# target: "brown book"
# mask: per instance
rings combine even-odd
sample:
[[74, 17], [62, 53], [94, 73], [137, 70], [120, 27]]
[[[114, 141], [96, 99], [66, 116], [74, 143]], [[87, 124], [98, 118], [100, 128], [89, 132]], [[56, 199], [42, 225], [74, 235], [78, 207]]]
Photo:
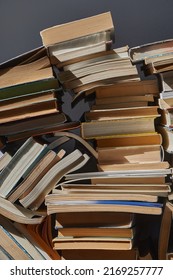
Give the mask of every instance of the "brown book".
[[160, 170], [169, 169], [170, 165], [169, 162], [165, 161], [156, 162], [140, 163], [133, 163], [115, 164], [97, 164], [99, 172], [100, 171], [107, 171], [105, 172], [114, 171], [132, 171], [136, 170], [140, 171], [141, 170], [146, 172], [146, 173], [150, 170]]
[[[145, 194], [156, 195], [162, 197], [168, 197], [168, 196], [171, 192], [171, 188], [169, 184], [163, 184], [139, 183], [133, 182], [124, 184], [120, 182], [121, 183], [108, 184], [110, 183], [100, 184], [72, 184], [68, 184], [62, 183], [61, 186], [62, 190], [63, 190], [70, 193], [83, 193], [83, 195], [90, 193], [97, 194], [101, 193], [102, 194], [112, 193], [115, 194], [132, 194], [130, 195], [137, 194]], [[52, 193], [56, 193], [56, 188]]]
[[165, 151], [171, 154], [173, 151], [173, 144], [172, 146], [173, 140], [173, 131], [166, 126], [162, 126], [160, 124], [157, 128], [157, 129], [162, 136], [163, 141], [162, 145]]
[[155, 133], [141, 134], [135, 135], [130, 135], [119, 137], [114, 137], [106, 139], [97, 139], [96, 142], [96, 147], [100, 148], [113, 147], [133, 146], [142, 145], [140, 146], [147, 145], [161, 145], [162, 143], [162, 135], [156, 132]]
[[81, 124], [81, 134], [84, 139], [88, 139], [95, 138], [95, 139], [102, 138], [114, 137], [116, 135], [119, 137], [125, 135], [136, 135], [142, 133], [151, 133], [155, 132], [155, 119], [160, 116], [157, 113], [156, 115], [150, 116], [141, 116], [135, 117], [117, 118], [113, 120], [107, 120], [86, 122]]
[[65, 238], [54, 238], [53, 240], [54, 248], [55, 250], [78, 249], [90, 249], [101, 250], [99, 249], [108, 250], [131, 250], [133, 245], [133, 241], [131, 239], [127, 238], [122, 238], [96, 237], [81, 237], [67, 238], [63, 237]]
[[161, 146], [159, 145], [146, 145], [144, 146], [129, 146], [115, 147], [101, 148], [97, 148], [98, 156], [98, 164], [102, 165], [107, 164], [107, 165], [112, 164], [130, 164], [130, 163], [134, 164], [139, 163], [139, 164], [146, 163], [153, 163], [160, 162], [162, 161], [161, 150]]
[[85, 113], [85, 115], [86, 121], [96, 121], [109, 120], [125, 118], [131, 118], [140, 116], [141, 117], [157, 115], [158, 113], [158, 106], [145, 106], [147, 107], [142, 107], [124, 108], [109, 109], [97, 110], [91, 110]]
[[106, 12], [106, 13], [99, 14], [91, 17], [80, 19], [75, 21], [69, 22], [51, 27], [41, 31], [40, 33], [43, 43], [43, 45], [47, 47], [48, 46], [66, 41], [72, 40], [104, 31], [108, 31], [113, 32], [114, 30], [114, 26], [112, 20], [111, 14], [110, 12]]
[[159, 96], [159, 85], [157, 80], [155, 79], [151, 80], [130, 81], [119, 83], [113, 85], [102, 87], [98, 87], [96, 90], [96, 97], [97, 99], [104, 98], [115, 97], [119, 96], [123, 97], [128, 96], [144, 96], [148, 94], [151, 94], [155, 96]]
[[95, 249], [87, 250], [72, 250], [62, 250], [61, 253], [61, 259], [64, 260], [136, 260], [138, 257], [138, 250], [134, 248], [130, 249], [132, 250], [93, 250]]
[[77, 227], [75, 228], [84, 227], [105, 227], [124, 228], [131, 228], [134, 223], [134, 216], [132, 213], [128, 213], [118, 212], [120, 213], [113, 212], [109, 212], [109, 216], [106, 212], [97, 212], [91, 211], [90, 213], [86, 212], [77, 212], [59, 213], [56, 215], [55, 224], [55, 228], [57, 229], [64, 228], [68, 228]]

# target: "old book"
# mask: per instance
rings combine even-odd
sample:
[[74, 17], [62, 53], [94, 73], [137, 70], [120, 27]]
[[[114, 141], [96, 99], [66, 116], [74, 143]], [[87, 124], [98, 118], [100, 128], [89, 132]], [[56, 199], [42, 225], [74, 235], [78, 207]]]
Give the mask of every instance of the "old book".
[[168, 161], [160, 161], [156, 162], [144, 162], [132, 163], [128, 163], [118, 164], [120, 163], [114, 164], [98, 164], [98, 170], [101, 171], [109, 172], [114, 171], [120, 171], [124, 172], [136, 170], [140, 171], [141, 170], [145, 170], [146, 174], [149, 170], [153, 169], [153, 171], [156, 170], [160, 170], [169, 169], [170, 167], [170, 165]]
[[25, 172], [27, 172], [27, 170], [33, 163], [45, 147], [46, 146], [40, 144], [32, 138], [27, 139], [24, 143], [17, 151], [6, 166], [0, 173], [1, 186], [0, 187], [0, 193], [1, 197], [7, 197], [8, 195], [18, 182], [22, 176], [24, 176]]
[[97, 139], [96, 142], [96, 147], [100, 148], [113, 147], [133, 146], [151, 145], [161, 145], [162, 143], [162, 136], [160, 133], [156, 132], [154, 133], [143, 133], [134, 135], [130, 135], [117, 137], [114, 138], [114, 137], [102, 139]]
[[148, 80], [132, 81], [128, 81], [108, 86], [95, 88], [97, 89], [95, 90], [96, 94], [96, 99], [104, 98], [122, 96], [120, 97], [131, 96], [144, 96], [150, 94], [154, 95], [155, 96], [159, 96], [159, 91], [160, 93], [158, 80], [154, 79], [152, 80]]
[[[65, 204], [69, 205], [70, 203], [74, 203], [78, 204], [87, 203], [88, 200], [88, 204], [93, 201], [93, 203], [97, 203], [97, 201], [102, 201], [119, 200], [123, 200], [127, 201], [132, 200], [132, 198], [131, 194], [125, 193], [121, 193], [107, 192], [109, 193], [101, 192], [95, 192], [97, 193], [92, 192], [88, 192], [84, 194], [83, 192], [67, 192], [63, 190], [58, 190], [60, 191], [52, 194], [49, 194], [46, 199], [46, 203], [51, 204], [55, 203], [60, 204], [60, 205]], [[146, 194], [148, 195], [135, 193], [133, 195], [133, 201], [140, 201], [157, 202], [158, 198], [157, 195], [152, 195]]]
[[67, 238], [63, 237], [65, 238], [54, 238], [53, 240], [54, 248], [55, 250], [78, 249], [93, 249], [98, 250], [102, 249], [107, 250], [115, 250], [119, 249], [120, 250], [128, 250], [132, 249], [133, 243], [132, 239], [126, 238], [121, 238], [95, 237], [81, 237]]
[[159, 108], [163, 110], [168, 109], [169, 109], [173, 108], [173, 92], [171, 91], [167, 92], [164, 92], [160, 93], [160, 98], [158, 100]]
[[76, 212], [60, 213], [56, 214], [55, 224], [55, 228], [57, 229], [64, 228], [68, 228], [77, 227], [75, 228], [84, 227], [103, 227], [126, 228], [131, 228], [134, 224], [135, 218], [134, 214], [130, 213], [126, 213], [120, 212], [119, 213], [113, 212], [109, 212], [109, 216], [106, 212], [97, 212], [91, 211], [90, 213], [83, 211], [85, 212]]
[[[114, 183], [92, 184], [68, 184], [62, 183], [61, 186], [62, 190], [66, 191], [70, 193], [83, 193], [84, 195], [88, 193], [93, 193], [95, 194], [100, 193], [104, 194], [108, 193], [121, 194], [146, 194], [157, 195], [161, 197], [167, 197], [171, 193], [171, 189], [170, 184], [163, 184], [139, 183], [133, 182], [124, 184], [120, 182], [121, 183]], [[52, 193], [56, 193], [56, 188]]]
[[158, 106], [145, 106], [147, 107], [142, 107], [124, 108], [107, 109], [99, 110], [91, 110], [85, 113], [85, 117], [86, 121], [94, 121], [111, 120], [119, 118], [119, 119], [124, 118], [132, 118], [140, 116], [141, 117], [157, 115], [158, 113]]
[[138, 257], [138, 250], [135, 248], [130, 249], [132, 250], [93, 250], [95, 249], [87, 250], [88, 249], [82, 250], [72, 250], [74, 249], [68, 250], [61, 250], [61, 259], [64, 260], [136, 260]]
[[99, 14], [91, 17], [80, 19], [75, 21], [69, 22], [51, 27], [43, 30], [40, 33], [43, 43], [43, 45], [47, 47], [48, 46], [75, 39], [94, 34], [99, 32], [106, 31], [114, 32], [114, 27], [110, 11], [105, 13]]
[[153, 42], [141, 45], [142, 46], [131, 47], [129, 50], [129, 55], [133, 63], [137, 63], [142, 61], [146, 58], [151, 58], [163, 56], [168, 53], [173, 52], [173, 40], [171, 39], [167, 39], [169, 40], [165, 40]]
[[143, 69], [145, 74], [147, 75], [151, 75], [165, 72], [173, 70], [173, 57], [172, 59], [168, 57], [167, 60], [164, 55], [164, 59], [160, 60], [157, 60], [144, 66]]
[[142, 116], [127, 118], [129, 117], [123, 118], [117, 118], [113, 120], [92, 121], [83, 123], [81, 125], [81, 134], [84, 139], [96, 138], [96, 139], [100, 138], [113, 137], [116, 135], [119, 137], [125, 135], [129, 135], [141, 133], [151, 133], [155, 132], [155, 119], [160, 116], [157, 114], [154, 116]]
[[140, 163], [138, 164], [145, 163], [149, 163], [162, 162], [161, 147], [160, 145], [146, 145], [144, 146], [127, 146], [117, 147], [101, 148], [97, 148], [98, 156], [98, 164], [117, 164]]

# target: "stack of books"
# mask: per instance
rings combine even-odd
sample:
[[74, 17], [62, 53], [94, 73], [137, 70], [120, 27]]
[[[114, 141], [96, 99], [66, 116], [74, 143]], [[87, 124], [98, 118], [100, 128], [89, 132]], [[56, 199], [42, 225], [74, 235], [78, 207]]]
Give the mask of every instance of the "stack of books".
[[48, 58], [44, 47], [36, 49], [12, 59], [0, 65], [0, 104], [1, 108], [0, 115], [0, 137], [2, 137], [2, 143], [0, 142], [2, 148], [6, 139], [8, 142], [48, 132], [64, 129], [67, 119], [66, 115], [62, 112], [60, 98], [61, 94], [58, 81], [54, 74], [52, 67]]
[[159, 96], [158, 103], [160, 110], [161, 117], [160, 126], [158, 126], [158, 129], [163, 136], [163, 146], [165, 151], [171, 154], [173, 152], [172, 139], [173, 141], [172, 127], [173, 101], [172, 103], [173, 97], [173, 59], [172, 61], [173, 53], [173, 39], [167, 40], [154, 42], [139, 46], [135, 47], [129, 49], [129, 55], [133, 64], [141, 63], [142, 64], [141, 68], [145, 75], [146, 76], [152, 75], [156, 77], [158, 81], [160, 90], [160, 94]]

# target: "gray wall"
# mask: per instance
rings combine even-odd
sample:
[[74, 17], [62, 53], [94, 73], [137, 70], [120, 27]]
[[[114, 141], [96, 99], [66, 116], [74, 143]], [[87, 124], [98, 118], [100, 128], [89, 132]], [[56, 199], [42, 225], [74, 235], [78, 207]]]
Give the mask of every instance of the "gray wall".
[[41, 45], [40, 31], [48, 27], [59, 24], [90, 16], [107, 11], [111, 11], [115, 28], [115, 47], [126, 45], [133, 46], [165, 39], [173, 38], [173, 19], [172, 15], [173, 9], [173, 0], [96, 0], [0, 0], [0, 62], [2, 62]]

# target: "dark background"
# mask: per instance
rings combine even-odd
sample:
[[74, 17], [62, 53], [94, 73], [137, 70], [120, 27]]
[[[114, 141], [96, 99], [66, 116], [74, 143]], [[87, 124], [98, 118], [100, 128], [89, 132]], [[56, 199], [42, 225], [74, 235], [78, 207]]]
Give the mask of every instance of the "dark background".
[[115, 28], [115, 47], [122, 46], [128, 44], [130, 47], [160, 40], [173, 38], [173, 19], [172, 15], [173, 9], [173, 0], [144, 0], [146, 1], [135, 0], [52, 0], [0, 0], [0, 63], [23, 53], [41, 45], [42, 43], [40, 35], [40, 31], [51, 26], [91, 16], [104, 12], [111, 11]]

